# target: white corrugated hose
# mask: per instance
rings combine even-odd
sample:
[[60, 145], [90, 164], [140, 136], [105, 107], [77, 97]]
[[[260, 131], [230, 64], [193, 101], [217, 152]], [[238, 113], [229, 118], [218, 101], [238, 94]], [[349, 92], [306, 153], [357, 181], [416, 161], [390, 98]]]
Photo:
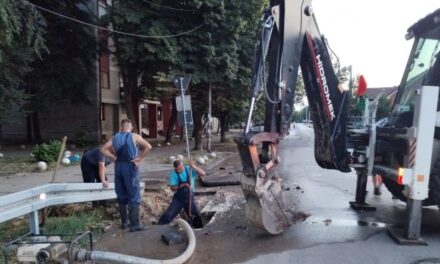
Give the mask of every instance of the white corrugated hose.
[[102, 261], [114, 263], [135, 264], [181, 264], [186, 262], [192, 255], [195, 249], [196, 243], [195, 235], [190, 225], [185, 221], [181, 219], [176, 220], [177, 224], [181, 226], [187, 235], [188, 239], [188, 245], [185, 251], [179, 256], [173, 259], [165, 260], [159, 260], [143, 258], [133, 256], [110, 252], [104, 251], [89, 251], [84, 249], [80, 249], [76, 254], [76, 260], [80, 262], [91, 261]]

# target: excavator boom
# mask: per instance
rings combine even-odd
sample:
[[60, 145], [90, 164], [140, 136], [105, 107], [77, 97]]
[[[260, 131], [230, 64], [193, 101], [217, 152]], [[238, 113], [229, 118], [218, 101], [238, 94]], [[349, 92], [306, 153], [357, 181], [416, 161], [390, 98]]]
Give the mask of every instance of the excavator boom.
[[[242, 187], [246, 200], [246, 212], [249, 220], [255, 225], [273, 234], [280, 233], [289, 227], [293, 222], [295, 212], [283, 199], [281, 184], [283, 178], [294, 177], [294, 175], [278, 175], [278, 165], [281, 160], [278, 153], [280, 138], [288, 134], [291, 126], [296, 84], [300, 67], [304, 82], [315, 133], [315, 159], [320, 166], [327, 169], [335, 169], [344, 172], [350, 171], [348, 164], [348, 154], [346, 150], [346, 132], [348, 92], [342, 89], [334, 71], [325, 39], [320, 33], [311, 6], [311, 0], [271, 0], [269, 9], [265, 13], [262, 20], [261, 37], [257, 47], [252, 79], [248, 119], [244, 133], [236, 138], [243, 167]], [[265, 127], [263, 133], [254, 133], [250, 128], [256, 100], [261, 91], [265, 96]]]

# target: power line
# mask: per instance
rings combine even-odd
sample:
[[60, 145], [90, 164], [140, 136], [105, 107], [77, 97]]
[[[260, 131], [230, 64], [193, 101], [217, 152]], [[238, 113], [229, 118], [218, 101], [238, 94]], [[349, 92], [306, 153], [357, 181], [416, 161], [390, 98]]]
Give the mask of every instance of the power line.
[[109, 32], [128, 36], [142, 38], [155, 38], [159, 39], [164, 38], [171, 38], [180, 36], [188, 34], [197, 30], [206, 24], [204, 23], [203, 23], [187, 31], [181, 33], [168, 35], [144, 35], [132, 33], [109, 29], [110, 28], [103, 27], [83, 21], [67, 16], [45, 8], [27, 1], [22, 1], [23, 3], [34, 7], [38, 9], [52, 14], [69, 20], [75, 22], [91, 27]]
[[199, 10], [195, 9], [181, 9], [167, 6], [155, 3], [151, 1], [145, 0], [141, 0], [144, 2], [146, 2], [154, 6], [160, 7], [164, 9], [175, 10], [173, 11], [190, 12], [199, 12]]

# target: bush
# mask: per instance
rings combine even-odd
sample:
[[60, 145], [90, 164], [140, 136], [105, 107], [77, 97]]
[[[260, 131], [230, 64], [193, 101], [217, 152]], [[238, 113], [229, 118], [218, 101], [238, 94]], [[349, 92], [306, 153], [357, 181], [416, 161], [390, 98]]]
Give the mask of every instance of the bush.
[[74, 141], [76, 146], [81, 148], [86, 147], [90, 144], [89, 143], [86, 138], [87, 138], [87, 135], [85, 131], [80, 131], [75, 134], [75, 138]]
[[61, 147], [61, 142], [57, 140], [53, 140], [48, 143], [44, 143], [40, 145], [36, 145], [33, 149], [33, 154], [37, 162], [38, 161], [44, 161], [48, 163], [50, 163], [56, 161], [58, 157]]

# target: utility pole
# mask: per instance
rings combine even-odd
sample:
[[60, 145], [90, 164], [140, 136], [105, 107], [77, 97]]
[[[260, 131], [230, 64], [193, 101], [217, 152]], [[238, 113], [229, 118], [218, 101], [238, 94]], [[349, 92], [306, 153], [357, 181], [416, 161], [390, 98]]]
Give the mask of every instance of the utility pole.
[[209, 82], [209, 86], [208, 101], [208, 122], [207, 131], [208, 129], [207, 150], [209, 152], [211, 152], [212, 133], [212, 87], [211, 82]]
[[[184, 127], [185, 131], [186, 146], [188, 161], [191, 161], [191, 156], [189, 146], [189, 140], [187, 124], [185, 104], [184, 100], [185, 98], [185, 92], [183, 82], [184, 78], [180, 77], [179, 79], [180, 81], [181, 97], [183, 112]], [[192, 190], [193, 187], [191, 178], [192, 176], [192, 168], [190, 167], [189, 171], [189, 175], [187, 175], [187, 178], [189, 183], [190, 189], [189, 202], [189, 206], [188, 213], [190, 218], [191, 218]]]

